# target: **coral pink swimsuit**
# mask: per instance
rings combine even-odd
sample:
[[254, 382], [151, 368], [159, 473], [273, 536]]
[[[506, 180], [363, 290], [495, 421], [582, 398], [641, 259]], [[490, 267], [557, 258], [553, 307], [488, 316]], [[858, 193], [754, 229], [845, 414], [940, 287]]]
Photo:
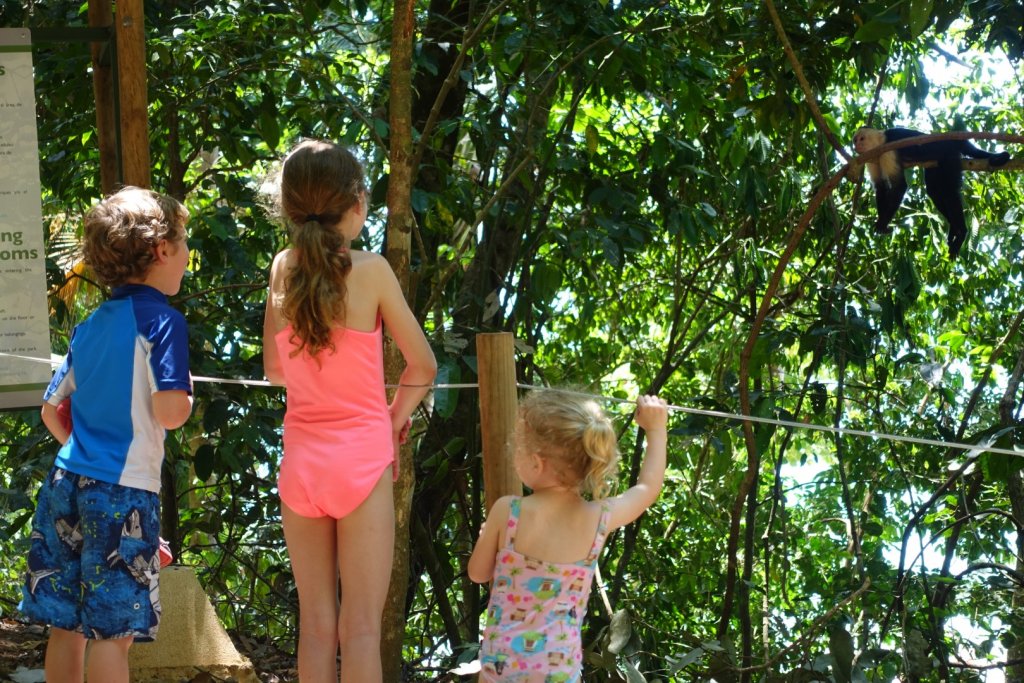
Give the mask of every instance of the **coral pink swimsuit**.
[[281, 464], [278, 486], [281, 499], [291, 510], [303, 516], [341, 518], [355, 510], [367, 497], [394, 459], [391, 422], [384, 387], [382, 329], [379, 317], [376, 329], [370, 333], [339, 327], [332, 332], [335, 352], [325, 349], [315, 359], [305, 352], [292, 356], [295, 346], [291, 325], [274, 335], [286, 382], [287, 402], [283, 434], [284, 456]]

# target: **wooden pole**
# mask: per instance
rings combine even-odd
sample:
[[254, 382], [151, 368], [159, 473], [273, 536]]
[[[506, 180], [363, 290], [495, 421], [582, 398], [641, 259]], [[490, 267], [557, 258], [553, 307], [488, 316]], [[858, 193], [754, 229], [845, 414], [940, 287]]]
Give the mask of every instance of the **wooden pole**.
[[[92, 60], [94, 94], [96, 105], [97, 137], [100, 162], [100, 189], [103, 196], [109, 195], [115, 190], [119, 176], [119, 171], [114, 96], [114, 81], [112, 65], [114, 51], [112, 39], [104, 43], [93, 42], [90, 47]], [[93, 28], [112, 28], [113, 20], [112, 0], [89, 0], [88, 14], [89, 26]]]
[[143, 0], [118, 0], [115, 22], [120, 118], [120, 146], [123, 169], [123, 183], [149, 189], [151, 183], [147, 109], [147, 90]]
[[485, 498], [488, 511], [499, 497], [506, 495], [522, 495], [522, 485], [515, 470], [511, 444], [517, 416], [517, 394], [513, 336], [510, 332], [477, 334], [476, 340], [478, 363], [479, 393]]

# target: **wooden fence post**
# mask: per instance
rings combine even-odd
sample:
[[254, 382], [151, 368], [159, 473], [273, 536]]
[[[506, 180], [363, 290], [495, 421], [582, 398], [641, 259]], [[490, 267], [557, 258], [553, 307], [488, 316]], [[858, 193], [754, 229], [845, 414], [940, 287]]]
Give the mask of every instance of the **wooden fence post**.
[[522, 484], [515, 472], [511, 442], [517, 416], [517, 393], [513, 335], [509, 333], [483, 333], [476, 336], [478, 363], [479, 396], [485, 497], [487, 510], [503, 495], [522, 495]]
[[[116, 109], [114, 102], [114, 84], [113, 61], [116, 59], [113, 34], [107, 42], [92, 42], [90, 48], [92, 61], [94, 94], [96, 103], [97, 135], [100, 163], [100, 182], [101, 196], [107, 196], [115, 190], [120, 175], [118, 158]], [[93, 28], [105, 28], [113, 31], [113, 11], [112, 0], [90, 0], [88, 7], [89, 26]]]
[[115, 23], [120, 119], [120, 146], [123, 177], [122, 183], [149, 189], [151, 181], [147, 102], [147, 71], [146, 67], [143, 0], [117, 0]]

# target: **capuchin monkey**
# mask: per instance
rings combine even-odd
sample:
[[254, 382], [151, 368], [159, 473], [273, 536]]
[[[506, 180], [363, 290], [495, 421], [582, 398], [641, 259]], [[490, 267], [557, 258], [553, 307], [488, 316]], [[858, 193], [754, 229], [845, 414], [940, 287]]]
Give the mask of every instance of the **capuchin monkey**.
[[[995, 154], [979, 149], [968, 140], [944, 140], [914, 145], [883, 153], [880, 157], [866, 164], [876, 190], [877, 218], [874, 232], [887, 234], [892, 232], [890, 224], [908, 188], [902, 163], [935, 161], [938, 165], [924, 169], [926, 193], [949, 224], [947, 242], [951, 258], [956, 258], [967, 236], [961, 192], [962, 180], [961, 160], [963, 156], [978, 159], [987, 159], [990, 167], [1000, 167], [1009, 161], [1010, 155], [1006, 152]], [[854, 148], [860, 155], [883, 144], [922, 135], [919, 131], [903, 128], [893, 128], [883, 131], [862, 126], [854, 136]]]

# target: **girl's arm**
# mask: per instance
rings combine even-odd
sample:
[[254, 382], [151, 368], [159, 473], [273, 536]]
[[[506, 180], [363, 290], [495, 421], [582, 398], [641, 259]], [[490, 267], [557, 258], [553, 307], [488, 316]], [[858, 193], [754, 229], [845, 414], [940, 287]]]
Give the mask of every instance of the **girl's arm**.
[[476, 583], [486, 583], [492, 580], [499, 546], [503, 538], [509, 515], [511, 496], [505, 496], [496, 501], [489, 514], [486, 521], [481, 527], [480, 534], [469, 561], [467, 571], [469, 578]]
[[644, 396], [639, 398], [635, 418], [637, 425], [645, 430], [646, 442], [646, 452], [636, 485], [621, 494], [610, 499], [609, 531], [630, 523], [642, 514], [657, 498], [663, 485], [667, 454], [667, 402], [655, 396]]
[[278, 322], [279, 313], [274, 304], [275, 299], [281, 296], [283, 292], [279, 292], [283, 283], [283, 273], [278, 272], [283, 268], [286, 251], [282, 251], [276, 255], [271, 268], [265, 311], [263, 342], [264, 370], [265, 377], [272, 383], [283, 385], [285, 380], [275, 339], [276, 333], [285, 327]]
[[437, 372], [436, 360], [419, 323], [410, 309], [395, 275], [386, 259], [380, 258], [373, 262], [377, 272], [373, 275], [380, 284], [380, 308], [383, 321], [390, 335], [402, 353], [406, 364], [399, 381], [401, 385], [395, 392], [390, 407], [393, 430], [397, 433], [401, 432], [414, 411], [428, 392]]

